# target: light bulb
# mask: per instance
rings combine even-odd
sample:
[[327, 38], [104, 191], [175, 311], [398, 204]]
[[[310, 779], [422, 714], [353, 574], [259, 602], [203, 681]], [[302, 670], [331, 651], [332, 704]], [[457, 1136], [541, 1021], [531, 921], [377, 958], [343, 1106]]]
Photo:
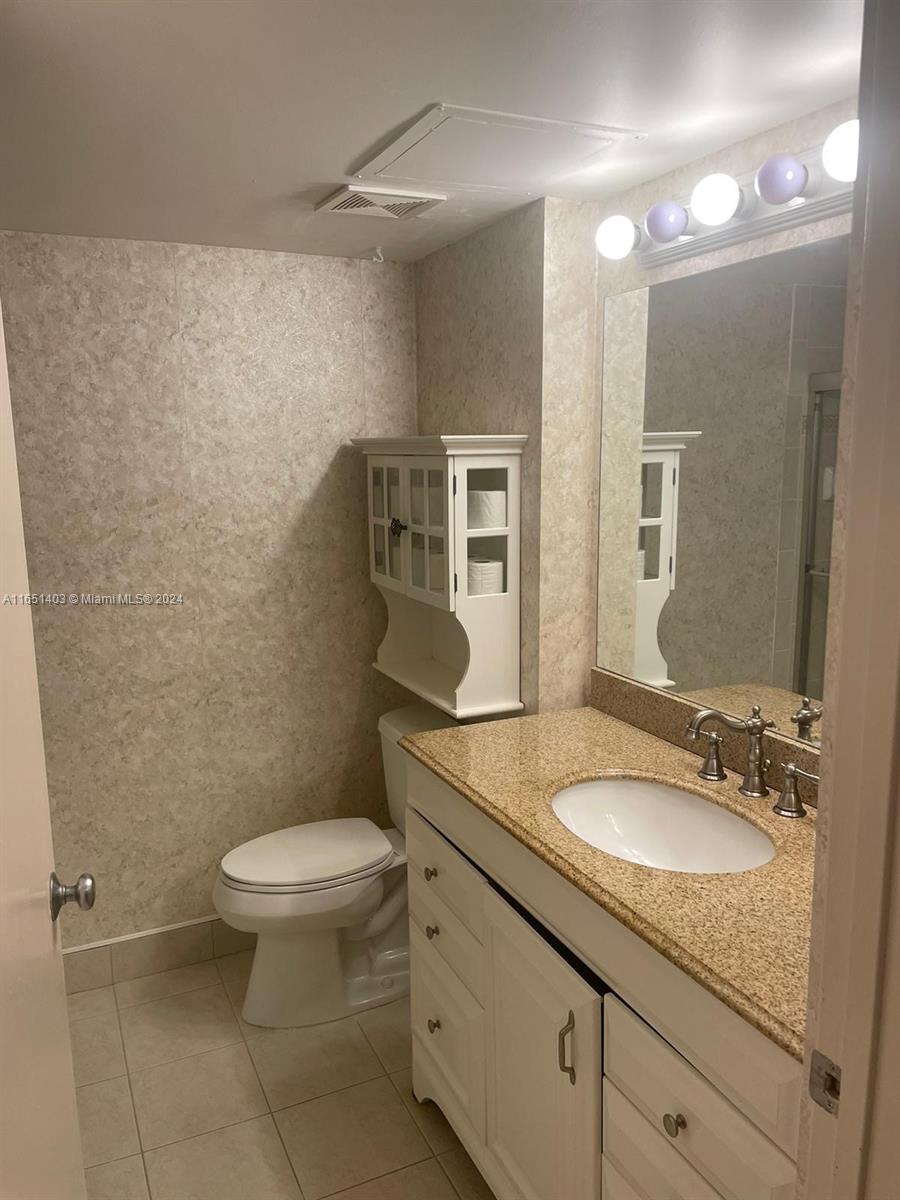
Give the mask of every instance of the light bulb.
[[641, 234], [631, 218], [624, 215], [614, 215], [601, 222], [595, 234], [595, 245], [600, 255], [610, 260], [620, 260], [626, 258], [637, 245]]
[[655, 203], [645, 214], [644, 227], [649, 237], [657, 243], [666, 244], [676, 240], [684, 234], [688, 226], [689, 216], [683, 206], [674, 201], [666, 200]]
[[840, 182], [854, 182], [857, 174], [859, 127], [859, 119], [853, 119], [837, 126], [828, 136], [822, 148], [822, 163], [825, 170], [830, 177]]
[[789, 154], [779, 153], [769, 157], [757, 171], [754, 184], [756, 192], [765, 203], [776, 206], [790, 203], [800, 197], [806, 187], [809, 180], [808, 170], [799, 160]]
[[690, 204], [692, 214], [700, 224], [708, 226], [718, 226], [727, 222], [739, 211], [743, 199], [741, 190], [736, 180], [727, 174], [717, 173], [706, 176], [700, 180], [692, 192]]

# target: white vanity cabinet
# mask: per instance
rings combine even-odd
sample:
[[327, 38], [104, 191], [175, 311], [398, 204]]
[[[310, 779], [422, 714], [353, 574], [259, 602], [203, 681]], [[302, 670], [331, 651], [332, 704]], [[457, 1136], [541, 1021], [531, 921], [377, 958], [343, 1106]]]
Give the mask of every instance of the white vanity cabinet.
[[500, 1200], [789, 1200], [794, 1189], [802, 1067], [795, 1060], [663, 957], [418, 762], [408, 762], [407, 846], [410, 880], [413, 1089], [419, 1100], [433, 1099], [441, 1109]]
[[521, 709], [519, 673], [520, 535], [520, 459], [526, 436], [501, 435], [480, 437], [448, 436], [353, 440], [367, 457], [369, 576], [385, 598], [390, 622], [374, 666], [456, 719]]

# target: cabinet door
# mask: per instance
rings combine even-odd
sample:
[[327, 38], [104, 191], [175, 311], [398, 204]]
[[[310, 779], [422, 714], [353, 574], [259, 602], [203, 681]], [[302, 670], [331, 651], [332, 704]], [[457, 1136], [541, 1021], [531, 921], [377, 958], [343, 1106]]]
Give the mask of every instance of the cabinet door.
[[407, 498], [402, 458], [388, 458], [380, 456], [369, 456], [367, 462], [368, 468], [370, 576], [374, 583], [400, 591], [407, 591], [407, 575], [404, 550], [404, 533], [394, 524], [395, 533], [391, 529], [392, 522], [407, 525]]
[[558, 954], [501, 899], [491, 892], [485, 906], [488, 955], [486, 1145], [510, 1180], [512, 1193], [526, 1200], [598, 1200], [600, 1185], [601, 998]]
[[453, 610], [455, 606], [455, 581], [453, 561], [453, 479], [452, 460], [434, 457], [403, 459], [404, 484], [408, 496], [409, 530], [404, 536], [407, 543], [408, 563], [408, 595], [443, 609]]

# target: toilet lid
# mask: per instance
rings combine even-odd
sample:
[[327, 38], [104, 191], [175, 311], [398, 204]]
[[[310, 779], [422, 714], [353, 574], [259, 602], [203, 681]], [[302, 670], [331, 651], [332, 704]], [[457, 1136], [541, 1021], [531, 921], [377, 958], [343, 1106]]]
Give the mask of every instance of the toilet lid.
[[387, 837], [370, 819], [348, 818], [313, 822], [281, 830], [259, 837], [232, 850], [222, 860], [222, 873], [239, 882], [273, 887], [331, 882], [354, 875], [387, 861], [393, 855], [393, 848]]

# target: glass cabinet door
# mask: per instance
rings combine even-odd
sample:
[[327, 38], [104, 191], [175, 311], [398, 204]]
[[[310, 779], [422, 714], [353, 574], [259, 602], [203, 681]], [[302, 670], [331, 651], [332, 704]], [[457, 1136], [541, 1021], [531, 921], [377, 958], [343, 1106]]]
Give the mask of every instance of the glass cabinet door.
[[410, 458], [403, 460], [403, 471], [408, 498], [409, 527], [408, 540], [409, 551], [408, 592], [412, 597], [452, 611], [455, 606], [454, 581], [452, 563], [451, 511], [452, 499], [452, 467], [449, 460], [437, 458]]
[[405, 569], [406, 496], [402, 460], [371, 456], [368, 460], [369, 523], [370, 535], [370, 575], [373, 582], [402, 591], [406, 590], [407, 575]]

